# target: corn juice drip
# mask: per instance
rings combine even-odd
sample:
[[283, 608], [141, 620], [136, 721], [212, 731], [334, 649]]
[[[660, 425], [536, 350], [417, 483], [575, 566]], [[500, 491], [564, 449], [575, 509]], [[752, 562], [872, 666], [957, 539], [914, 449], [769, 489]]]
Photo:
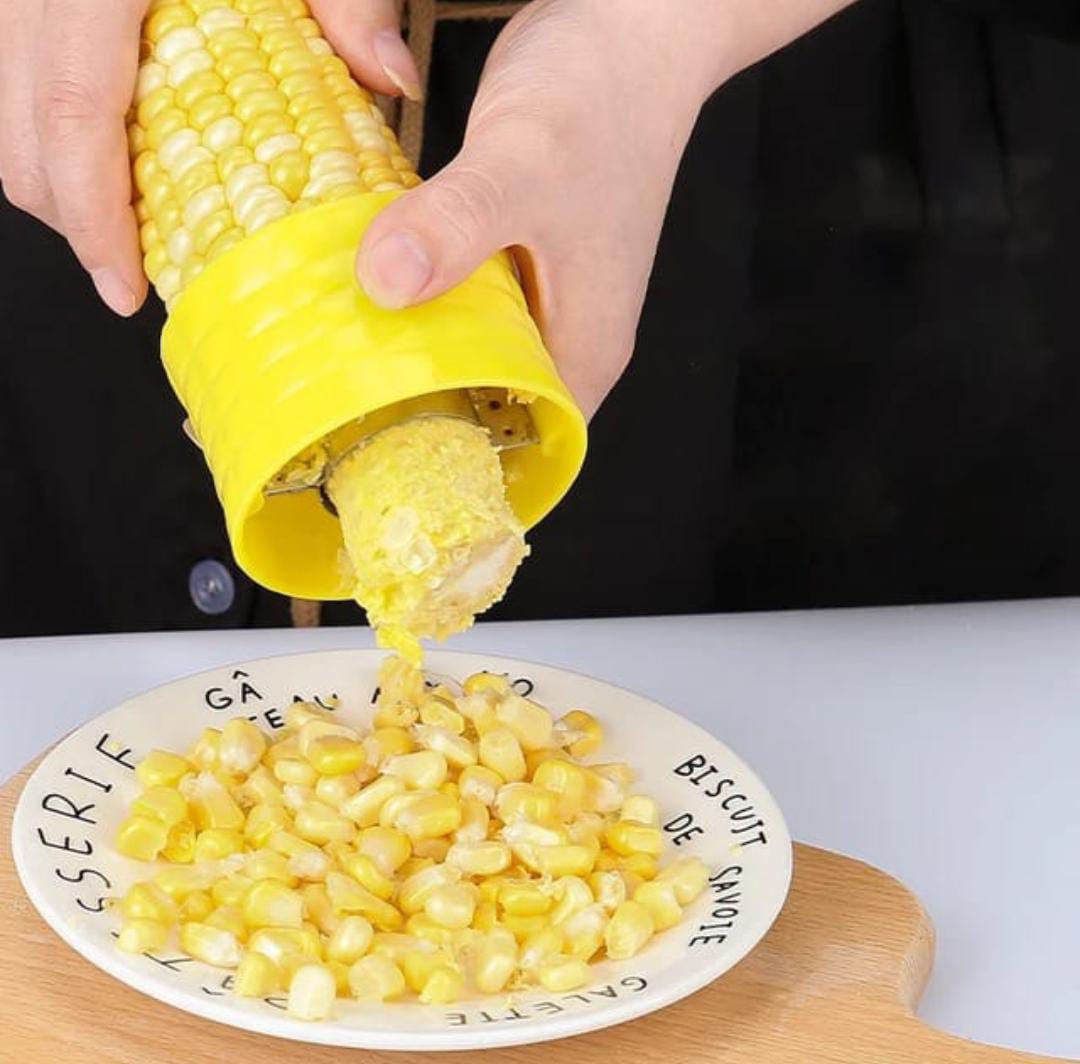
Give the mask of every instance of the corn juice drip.
[[365, 610], [382, 646], [395, 649], [413, 663], [420, 661], [420, 638], [440, 639], [468, 628], [477, 616], [502, 598], [517, 568], [528, 552], [522, 527], [507, 502], [501, 464], [486, 430], [459, 418], [428, 417], [387, 428], [345, 458], [333, 472], [326, 489], [340, 516], [348, 568], [357, 600]]

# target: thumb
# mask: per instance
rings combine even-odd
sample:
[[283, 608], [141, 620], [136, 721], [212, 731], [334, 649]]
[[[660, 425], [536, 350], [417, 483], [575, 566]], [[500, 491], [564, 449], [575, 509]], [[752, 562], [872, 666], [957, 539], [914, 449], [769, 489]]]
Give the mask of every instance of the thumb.
[[518, 200], [509, 191], [511, 168], [491, 150], [468, 147], [438, 175], [394, 202], [376, 218], [366, 234], [358, 253], [357, 270], [360, 283], [373, 301], [392, 310], [436, 297], [466, 279], [479, 265], [497, 251], [513, 243], [514, 221], [509, 215], [510, 205]]

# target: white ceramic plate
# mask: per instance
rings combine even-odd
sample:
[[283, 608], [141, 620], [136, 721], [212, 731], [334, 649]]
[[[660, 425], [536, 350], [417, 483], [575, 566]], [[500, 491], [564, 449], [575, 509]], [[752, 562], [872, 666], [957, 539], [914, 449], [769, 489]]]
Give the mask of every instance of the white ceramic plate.
[[121, 704], [67, 737], [41, 763], [21, 794], [13, 825], [13, 853], [24, 888], [44, 918], [67, 943], [98, 967], [152, 997], [209, 1019], [274, 1036], [338, 1046], [421, 1051], [475, 1049], [538, 1042], [590, 1031], [641, 1016], [687, 996], [729, 970], [761, 940], [782, 907], [791, 877], [791, 842], [779, 808], [752, 771], [718, 740], [665, 708], [625, 690], [562, 670], [505, 659], [448, 653], [430, 654], [427, 671], [460, 679], [480, 669], [509, 674], [518, 687], [559, 715], [573, 707], [587, 708], [601, 719], [607, 733], [601, 759], [628, 761], [639, 773], [639, 790], [658, 799], [669, 840], [668, 856], [699, 855], [714, 872], [712, 884], [687, 912], [684, 923], [659, 935], [631, 961], [597, 963], [593, 982], [576, 993], [557, 995], [538, 990], [506, 998], [478, 998], [443, 1007], [398, 1003], [377, 1007], [339, 1000], [333, 1020], [309, 1025], [286, 1016], [283, 999], [241, 999], [227, 992], [230, 976], [171, 950], [135, 957], [115, 949], [116, 917], [105, 910], [105, 897], [117, 896], [151, 870], [116, 853], [111, 839], [137, 786], [132, 767], [151, 747], [185, 750], [201, 729], [243, 713], [269, 730], [282, 726], [282, 708], [295, 700], [339, 695], [343, 720], [367, 724], [381, 652], [357, 650], [279, 657], [211, 671], [162, 686]]

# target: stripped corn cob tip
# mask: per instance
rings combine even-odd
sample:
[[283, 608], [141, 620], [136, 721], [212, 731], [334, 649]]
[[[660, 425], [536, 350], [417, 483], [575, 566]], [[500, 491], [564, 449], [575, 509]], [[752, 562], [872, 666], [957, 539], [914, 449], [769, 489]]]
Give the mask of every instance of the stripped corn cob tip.
[[[296, 703], [285, 712], [285, 729], [269, 740], [243, 717], [202, 733], [186, 757], [153, 750], [135, 770], [144, 791], [132, 801], [116, 845], [130, 859], [163, 862], [150, 880], [133, 884], [114, 907], [121, 919], [117, 948], [136, 953], [179, 947], [205, 964], [234, 970], [234, 993], [252, 998], [284, 993], [291, 1016], [313, 1022], [329, 1017], [339, 996], [377, 1004], [411, 994], [421, 1003], [445, 1004], [469, 994], [503, 994], [538, 988], [561, 994], [588, 983], [594, 956], [625, 961], [678, 922], [707, 886], [708, 867], [691, 857], [660, 868], [659, 809], [649, 797], [629, 791], [634, 773], [623, 763], [581, 765], [572, 751], [586, 734], [595, 753], [604, 731], [590, 714], [579, 709], [556, 722], [545, 708], [516, 694], [503, 677], [480, 673], [465, 680], [462, 693], [427, 687], [419, 670], [397, 657], [384, 662], [370, 735], [312, 704]], [[192, 841], [186, 850], [168, 840], [184, 825]]]
[[408, 188], [420, 182], [368, 91], [358, 85], [323, 36], [302, 0], [154, 0], [146, 19], [134, 103], [128, 119], [129, 145], [134, 164], [135, 203], [147, 275], [167, 305], [214, 259], [254, 231], [297, 210], [358, 193]]
[[441, 639], [470, 627], [475, 617], [502, 598], [516, 570], [528, 552], [522, 527], [507, 502], [501, 464], [486, 430], [455, 417], [434, 417], [411, 421], [380, 432], [342, 461], [329, 480], [328, 491], [340, 518], [355, 597], [365, 609], [382, 645], [397, 651], [416, 664], [420, 659], [419, 638]]

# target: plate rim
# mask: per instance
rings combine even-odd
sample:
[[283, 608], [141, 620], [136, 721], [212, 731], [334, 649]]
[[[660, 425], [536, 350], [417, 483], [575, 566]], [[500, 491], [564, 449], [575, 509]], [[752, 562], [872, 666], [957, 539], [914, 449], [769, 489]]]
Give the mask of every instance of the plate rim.
[[128, 697], [85, 720], [46, 750], [21, 788], [12, 818], [11, 847], [16, 871], [23, 890], [47, 926], [74, 951], [103, 974], [144, 995], [191, 1015], [266, 1037], [280, 1038], [299, 1043], [381, 1051], [424, 1052], [469, 1051], [545, 1043], [601, 1030], [650, 1015], [692, 995], [729, 973], [761, 944], [788, 901], [793, 873], [794, 846], [785, 816], [770, 789], [752, 767], [726, 743], [696, 722], [653, 698], [625, 686], [560, 665], [476, 651], [436, 649], [425, 654], [425, 671], [439, 672], [426, 669], [426, 662], [444, 657], [545, 668], [629, 695], [673, 716], [712, 743], [718, 744], [741, 772], [748, 774], [772, 806], [770, 820], [783, 831], [781, 854], [783, 878], [775, 898], [744, 930], [744, 942], [717, 972], [706, 967], [702, 979], [692, 974], [673, 983], [651, 984], [652, 992], [643, 999], [630, 997], [599, 1013], [570, 1013], [517, 1038], [519, 1027], [434, 1030], [410, 1032], [407, 1038], [396, 1032], [297, 1021], [284, 1014], [255, 1023], [243, 1022], [247, 1015], [214, 998], [199, 999], [183, 986], [143, 977], [133, 969], [109, 966], [105, 953], [94, 940], [71, 933], [59, 911], [31, 885], [25, 826], [29, 814], [27, 793], [54, 757], [100, 719], [170, 687], [222, 672], [283, 660], [331, 656], [385, 659], [387, 651], [370, 647], [341, 647], [275, 654], [224, 663], [166, 680]]

